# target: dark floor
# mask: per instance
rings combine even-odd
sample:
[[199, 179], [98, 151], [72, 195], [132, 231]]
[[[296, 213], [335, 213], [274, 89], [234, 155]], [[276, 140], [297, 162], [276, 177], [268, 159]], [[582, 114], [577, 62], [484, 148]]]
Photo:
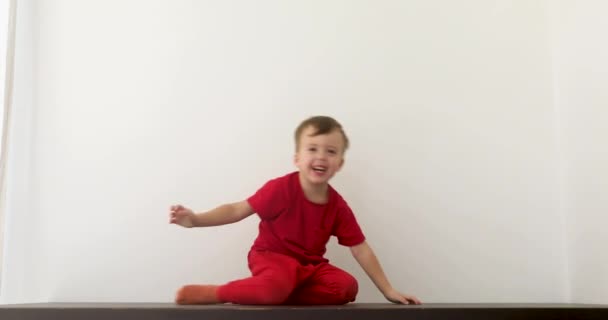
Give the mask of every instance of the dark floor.
[[250, 306], [228, 305], [194, 306], [180, 306], [170, 303], [50, 303], [46, 304], [28, 304], [0, 305], [0, 320], [64, 319], [68, 320], [87, 319], [93, 320], [110, 319], [114, 320], [141, 319], [151, 320], [172, 319], [187, 320], [185, 319], [262, 320], [286, 319], [293, 320], [326, 320], [349, 319], [355, 320], [398, 319], [420, 319], [430, 320], [451, 319], [455, 320], [466, 319], [474, 320], [481, 319], [525, 319], [552, 320], [571, 319], [608, 320], [608, 305], [562, 304], [440, 304], [406, 305], [382, 304], [351, 304], [343, 306], [310, 306], [304, 307], [282, 306]]

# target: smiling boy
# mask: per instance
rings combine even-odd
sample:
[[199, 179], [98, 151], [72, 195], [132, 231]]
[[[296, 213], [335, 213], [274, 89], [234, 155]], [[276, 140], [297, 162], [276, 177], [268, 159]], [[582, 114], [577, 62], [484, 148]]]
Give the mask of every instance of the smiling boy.
[[202, 227], [222, 225], [237, 222], [255, 213], [260, 217], [259, 234], [248, 255], [248, 261], [252, 276], [222, 285], [187, 285], [178, 290], [175, 302], [179, 304], [205, 304], [224, 303], [277, 305], [281, 304], [298, 305], [344, 304], [355, 301], [359, 286], [353, 276], [329, 263], [324, 256], [330, 236], [337, 236], [339, 244], [348, 247], [356, 260], [387, 300], [396, 303], [421, 304], [415, 296], [403, 294], [394, 289], [386, 277], [372, 249], [367, 243], [352, 211], [346, 202], [328, 182], [342, 168], [349, 141], [342, 127], [335, 119], [325, 116], [316, 116], [305, 120], [296, 129], [294, 162], [298, 171], [270, 180], [248, 199], [239, 202], [223, 205], [207, 212], [196, 214], [191, 210], [180, 205], [170, 206], [170, 222], [185, 227]]

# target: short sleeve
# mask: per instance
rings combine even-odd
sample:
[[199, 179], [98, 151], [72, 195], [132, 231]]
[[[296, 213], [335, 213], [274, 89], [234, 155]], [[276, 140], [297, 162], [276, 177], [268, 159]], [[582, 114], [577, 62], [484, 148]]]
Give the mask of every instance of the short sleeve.
[[258, 214], [262, 220], [274, 219], [278, 214], [282, 212], [285, 206], [286, 200], [286, 187], [284, 179], [277, 178], [269, 181], [265, 184], [251, 196], [247, 200], [254, 212]]
[[345, 203], [339, 207], [335, 223], [333, 230], [333, 234], [338, 238], [338, 244], [345, 246], [354, 246], [360, 244], [365, 241], [365, 237], [352, 211], [348, 205]]

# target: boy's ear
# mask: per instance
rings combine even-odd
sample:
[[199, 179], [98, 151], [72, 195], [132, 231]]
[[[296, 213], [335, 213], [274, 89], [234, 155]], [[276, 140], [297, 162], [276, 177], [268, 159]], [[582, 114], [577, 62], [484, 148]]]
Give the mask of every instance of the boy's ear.
[[339, 170], [343, 167], [345, 160], [345, 159], [343, 156], [339, 165], [338, 170]]
[[297, 165], [299, 160], [299, 156], [297, 152], [294, 154], [293, 161], [295, 165]]

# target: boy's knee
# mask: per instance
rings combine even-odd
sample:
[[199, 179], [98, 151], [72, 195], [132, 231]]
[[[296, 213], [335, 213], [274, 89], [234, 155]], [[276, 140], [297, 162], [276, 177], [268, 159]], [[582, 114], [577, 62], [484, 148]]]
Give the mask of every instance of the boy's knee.
[[348, 303], [354, 301], [358, 292], [358, 284], [357, 280], [353, 277], [349, 275], [347, 276], [343, 284], [342, 289], [340, 293], [340, 297], [343, 299], [344, 303]]
[[358, 283], [356, 279], [348, 274], [346, 274], [338, 280], [336, 279], [332, 286], [332, 297], [325, 302], [328, 304], [334, 304], [338, 305], [345, 304], [355, 301], [358, 291]]

